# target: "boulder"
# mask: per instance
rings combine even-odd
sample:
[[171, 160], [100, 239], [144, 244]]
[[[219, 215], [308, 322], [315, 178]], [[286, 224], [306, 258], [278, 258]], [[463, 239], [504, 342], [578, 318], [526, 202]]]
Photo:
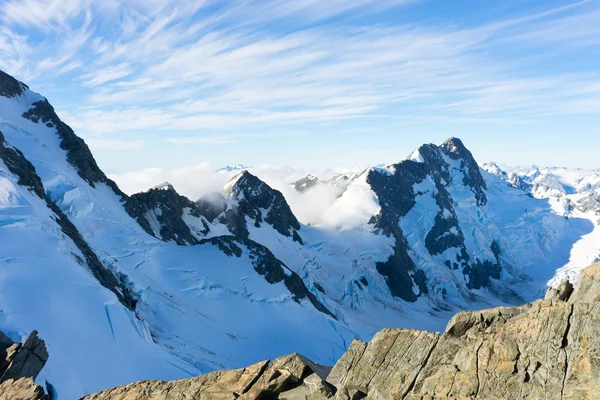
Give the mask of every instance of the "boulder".
[[0, 383], [0, 400], [44, 400], [47, 398], [42, 387], [34, 383], [33, 378], [22, 378], [17, 380], [9, 379]]

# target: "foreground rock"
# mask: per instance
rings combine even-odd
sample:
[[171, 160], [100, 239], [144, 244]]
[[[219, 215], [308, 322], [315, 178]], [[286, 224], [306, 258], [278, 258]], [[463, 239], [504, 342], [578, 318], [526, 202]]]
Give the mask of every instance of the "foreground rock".
[[38, 400], [45, 399], [46, 396], [42, 387], [34, 383], [34, 380], [41, 371], [48, 359], [48, 353], [44, 341], [37, 336], [37, 331], [33, 331], [23, 344], [15, 343], [0, 331], [0, 400]]
[[122, 400], [160, 399], [191, 399], [206, 400], [213, 399], [218, 400], [241, 399], [267, 399], [276, 398], [293, 400], [300, 399], [324, 399], [328, 395], [332, 394], [332, 388], [324, 380], [330, 368], [316, 364], [297, 354], [294, 354], [276, 359], [271, 365], [268, 361], [263, 361], [243, 369], [224, 371], [219, 371], [195, 378], [169, 382], [157, 381], [144, 381], [119, 387], [84, 397], [87, 400], [117, 399]]
[[216, 372], [196, 378], [171, 382], [141, 382], [108, 390], [84, 398], [88, 400], [195, 399], [258, 399], [319, 400], [331, 398], [342, 400], [372, 399], [376, 400], [493, 399], [600, 399], [600, 263], [583, 270], [577, 289], [568, 283], [548, 291], [545, 299], [518, 307], [504, 307], [474, 312], [461, 312], [453, 317], [443, 334], [401, 329], [386, 329], [380, 332], [368, 343], [355, 340], [346, 353], [332, 369], [318, 365], [296, 354], [276, 359], [270, 364], [266, 361], [241, 370]]

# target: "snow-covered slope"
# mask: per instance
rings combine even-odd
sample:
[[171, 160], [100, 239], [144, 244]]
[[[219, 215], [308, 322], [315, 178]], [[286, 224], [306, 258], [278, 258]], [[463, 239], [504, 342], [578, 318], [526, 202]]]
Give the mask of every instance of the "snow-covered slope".
[[[581, 218], [566, 219], [546, 200], [537, 199], [480, 169], [471, 154], [458, 139], [451, 139], [440, 146], [425, 145], [411, 154], [407, 160], [385, 167], [369, 169], [354, 179], [342, 196], [334, 202], [319, 225], [300, 229], [305, 247], [294, 246], [278, 237], [273, 241], [271, 234], [255, 229], [251, 237], [269, 247], [273, 253], [328, 294], [337, 291], [333, 286], [353, 286], [378, 298], [389, 297], [401, 308], [419, 308], [404, 302], [430, 303], [430, 308], [478, 307], [485, 303], [519, 302], [540, 295], [558, 267], [568, 261], [568, 252], [575, 241], [594, 229], [589, 220]], [[332, 236], [349, 244], [344, 254], [335, 254]], [[351, 269], [344, 272], [341, 278], [328, 283], [330, 276], [336, 276], [342, 265], [356, 265], [356, 272]], [[356, 284], [363, 275], [374, 285]], [[334, 297], [339, 304], [347, 298]]]
[[559, 167], [540, 167], [536, 166], [524, 167], [499, 167], [494, 163], [486, 163], [483, 168], [495, 174], [511, 184], [515, 185], [535, 198], [546, 199], [556, 213], [570, 219], [587, 220], [592, 227], [592, 231], [580, 237], [568, 251], [565, 263], [556, 273], [549, 283], [555, 286], [565, 279], [569, 279], [573, 282], [577, 281], [579, 272], [588, 265], [600, 261], [600, 173], [596, 170], [588, 170]]
[[[0, 134], [0, 235], [2, 243], [0, 261], [0, 327], [14, 339], [22, 339], [35, 328], [42, 333], [52, 357], [38, 378], [39, 383], [50, 382], [58, 398], [72, 399], [119, 381], [124, 382], [153, 376], [157, 378], [179, 377], [186, 364], [151, 342], [148, 327], [120, 302], [114, 292], [127, 290], [110, 272], [93, 270], [103, 267], [81, 239], [80, 234], [47, 196], [33, 166]], [[103, 281], [113, 292], [100, 284], [102, 272], [109, 275]], [[134, 307], [124, 296], [119, 296], [127, 306]], [[0, 122], [0, 131], [6, 128], [5, 122]]]

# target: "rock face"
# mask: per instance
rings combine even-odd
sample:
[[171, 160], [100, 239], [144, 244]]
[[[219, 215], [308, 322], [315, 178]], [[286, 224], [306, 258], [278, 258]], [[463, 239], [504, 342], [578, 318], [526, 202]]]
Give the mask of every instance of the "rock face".
[[549, 290], [545, 299], [517, 307], [505, 307], [473, 312], [460, 312], [452, 318], [443, 334], [402, 329], [386, 329], [380, 332], [368, 343], [356, 340], [332, 369], [316, 364], [296, 354], [276, 359], [270, 364], [265, 361], [241, 370], [217, 372], [196, 378], [172, 382], [141, 382], [112, 389], [83, 398], [87, 400], [121, 399], [126, 400], [181, 398], [214, 399], [304, 399], [318, 400], [332, 398], [342, 400], [372, 399], [377, 400], [490, 399], [600, 399], [600, 349], [598, 341], [600, 328], [600, 263], [585, 269], [576, 290], [568, 283]]
[[163, 184], [144, 192], [135, 194], [129, 197], [124, 204], [126, 210], [140, 225], [147, 233], [165, 241], [173, 241], [180, 245], [191, 245], [196, 244], [210, 231], [208, 222], [197, 205], [186, 197], [178, 194], [170, 184]]
[[0, 400], [36, 400], [47, 399], [42, 387], [33, 382], [48, 360], [48, 353], [44, 341], [37, 336], [37, 331], [33, 331], [23, 344], [15, 343], [0, 331]]
[[[467, 278], [467, 287], [472, 290], [490, 286], [490, 280], [500, 278], [501, 266], [498, 257], [500, 250], [497, 243], [493, 241], [488, 244], [490, 251], [497, 256], [495, 260], [479, 259], [469, 254], [466, 246], [464, 233], [461, 228], [455, 207], [455, 201], [450, 192], [452, 185], [466, 187], [471, 193], [478, 208], [487, 204], [486, 185], [478, 166], [472, 155], [459, 138], [451, 138], [439, 146], [431, 144], [421, 146], [410, 158], [385, 169], [373, 169], [369, 172], [367, 180], [378, 197], [381, 211], [370, 221], [386, 235], [395, 237], [394, 254], [385, 262], [378, 263], [377, 270], [384, 276], [392, 294], [407, 301], [416, 301], [419, 296], [428, 293], [427, 278], [423, 270], [419, 269], [409, 255], [410, 247], [398, 221], [407, 215], [415, 205], [417, 197], [423, 194], [417, 187], [424, 182], [432, 182], [435, 201], [439, 209], [434, 221], [434, 225], [425, 238], [426, 248], [430, 255], [437, 256], [452, 253], [455, 257], [447, 258], [445, 263], [448, 268], [461, 271]], [[412, 287], [418, 287], [419, 293], [413, 292]]]
[[[272, 188], [264, 182], [247, 171], [243, 171], [231, 180], [225, 188], [226, 197], [237, 200], [238, 214], [242, 220], [247, 217], [254, 221], [255, 227], [260, 227], [263, 222], [269, 224], [282, 235], [291, 237], [297, 242], [302, 243], [299, 231], [301, 227], [299, 222], [291, 210], [282, 193]], [[243, 232], [237, 235], [243, 236]]]

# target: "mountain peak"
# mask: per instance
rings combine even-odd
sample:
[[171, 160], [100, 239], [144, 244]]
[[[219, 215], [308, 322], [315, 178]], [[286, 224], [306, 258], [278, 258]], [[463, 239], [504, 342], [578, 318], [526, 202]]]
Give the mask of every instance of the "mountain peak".
[[440, 146], [441, 150], [449, 157], [454, 160], [459, 161], [460, 159], [460, 168], [464, 173], [463, 184], [466, 186], [470, 186], [472, 191], [475, 193], [478, 205], [483, 205], [487, 203], [487, 197], [485, 193], [487, 186], [481, 174], [479, 166], [471, 153], [459, 138], [451, 137]]
[[23, 94], [24, 90], [28, 89], [28, 86], [24, 84], [8, 74], [0, 70], [0, 96], [11, 98], [17, 97]]
[[231, 181], [225, 185], [224, 190], [226, 196], [238, 202], [238, 209], [241, 213], [254, 220], [254, 227], [260, 227], [263, 221], [270, 225], [281, 234], [285, 236], [291, 237], [296, 241], [303, 243], [298, 233], [301, 227], [299, 222], [293, 213], [282, 193], [273, 188], [257, 177], [246, 170], [244, 170], [231, 179]]
[[448, 152], [460, 154], [465, 151], [468, 151], [462, 140], [456, 137], [450, 137], [450, 138], [443, 142], [441, 146], [440, 147], [448, 151]]
[[228, 197], [236, 197], [240, 192], [240, 188], [245, 187], [252, 187], [259, 188], [263, 182], [258, 178], [246, 170], [242, 170], [242, 171], [232, 177], [229, 182], [224, 185], [223, 190], [224, 194]]
[[175, 190], [174, 186], [167, 181], [165, 181], [155, 186], [151, 189], [149, 190], [171, 190], [175, 191]]
[[229, 164], [216, 170], [216, 172], [230, 172], [244, 170], [251, 167], [241, 164]]

